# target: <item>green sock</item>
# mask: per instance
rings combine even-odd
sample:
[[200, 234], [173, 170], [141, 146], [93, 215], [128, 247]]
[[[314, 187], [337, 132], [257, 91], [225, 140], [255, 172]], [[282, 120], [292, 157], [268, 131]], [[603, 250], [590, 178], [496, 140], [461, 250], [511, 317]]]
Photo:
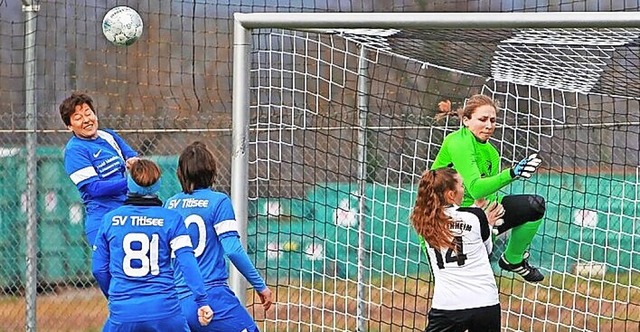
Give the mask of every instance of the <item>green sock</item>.
[[512, 264], [516, 264], [522, 262], [524, 253], [528, 248], [542, 223], [542, 219], [539, 220], [525, 223], [512, 229], [504, 254], [506, 261]]

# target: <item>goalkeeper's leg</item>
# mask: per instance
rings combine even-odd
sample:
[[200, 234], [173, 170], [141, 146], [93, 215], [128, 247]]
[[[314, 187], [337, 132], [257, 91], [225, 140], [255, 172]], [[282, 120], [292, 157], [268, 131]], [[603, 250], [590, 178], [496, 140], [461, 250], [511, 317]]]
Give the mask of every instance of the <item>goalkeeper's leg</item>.
[[516, 263], [521, 262], [524, 258], [524, 254], [530, 245], [534, 236], [535, 236], [543, 220], [539, 220], [525, 223], [512, 229], [504, 254], [505, 259], [510, 263]]
[[535, 267], [531, 267], [524, 255], [541, 225], [545, 210], [545, 204], [544, 200], [541, 196], [533, 195], [512, 195], [504, 197], [501, 203], [505, 209], [504, 224], [497, 229], [501, 233], [511, 228], [512, 231], [508, 241], [506, 250], [500, 260], [499, 265], [504, 269], [520, 274], [526, 281], [541, 281], [544, 277]]

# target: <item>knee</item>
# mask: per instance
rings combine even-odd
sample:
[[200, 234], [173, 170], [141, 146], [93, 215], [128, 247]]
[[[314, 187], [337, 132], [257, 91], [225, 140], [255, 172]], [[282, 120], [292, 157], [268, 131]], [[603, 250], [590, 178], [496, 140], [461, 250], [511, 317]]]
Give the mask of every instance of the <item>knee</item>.
[[545, 200], [542, 196], [536, 195], [531, 195], [529, 198], [529, 204], [531, 209], [532, 215], [532, 221], [535, 221], [543, 218], [546, 210], [545, 204]]

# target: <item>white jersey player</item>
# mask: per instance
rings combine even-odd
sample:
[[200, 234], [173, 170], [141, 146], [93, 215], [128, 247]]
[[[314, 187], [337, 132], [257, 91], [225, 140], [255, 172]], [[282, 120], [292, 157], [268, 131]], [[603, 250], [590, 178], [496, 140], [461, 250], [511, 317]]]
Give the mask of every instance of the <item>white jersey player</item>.
[[411, 216], [412, 224], [424, 241], [423, 248], [427, 254], [433, 274], [435, 284], [432, 303], [428, 318], [427, 332], [444, 331], [500, 331], [501, 319], [497, 285], [488, 257], [492, 249], [492, 225], [499, 221], [505, 210], [496, 202], [484, 209], [477, 207], [459, 207], [463, 197], [464, 191], [462, 180], [455, 170], [449, 167], [425, 172], [420, 181], [416, 203]]

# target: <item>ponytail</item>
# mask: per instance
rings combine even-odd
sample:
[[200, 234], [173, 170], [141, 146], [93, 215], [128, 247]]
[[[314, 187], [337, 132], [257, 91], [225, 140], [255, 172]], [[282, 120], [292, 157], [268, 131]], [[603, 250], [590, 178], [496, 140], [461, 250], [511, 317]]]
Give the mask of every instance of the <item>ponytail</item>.
[[438, 249], [448, 248], [456, 250], [452, 243], [452, 236], [450, 230], [453, 221], [445, 212], [445, 208], [448, 204], [444, 195], [447, 191], [455, 190], [456, 182], [456, 171], [450, 168], [443, 168], [436, 170], [428, 170], [424, 172], [420, 180], [415, 205], [410, 217], [413, 226], [417, 233], [432, 247]]

